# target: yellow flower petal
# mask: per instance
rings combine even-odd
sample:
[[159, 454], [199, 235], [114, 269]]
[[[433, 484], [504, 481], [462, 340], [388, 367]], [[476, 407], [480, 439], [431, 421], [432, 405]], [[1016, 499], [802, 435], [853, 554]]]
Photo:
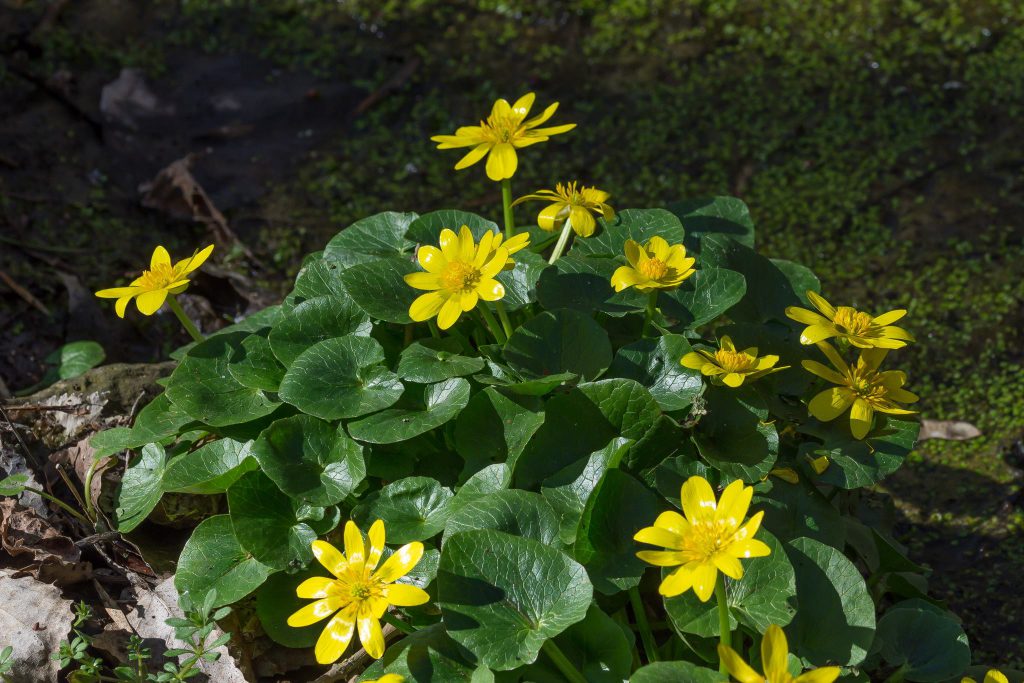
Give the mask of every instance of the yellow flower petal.
[[132, 287], [119, 287], [100, 290], [94, 293], [96, 297], [103, 298], [118, 298], [131, 297], [141, 292], [141, 290], [137, 287]]
[[499, 143], [493, 147], [488, 156], [486, 167], [486, 171], [489, 178], [494, 181], [500, 181], [512, 177], [516, 171], [518, 162], [517, 158], [517, 154], [513, 145], [509, 143]]
[[321, 599], [326, 598], [330, 595], [332, 587], [336, 586], [336, 581], [326, 577], [318, 577], [308, 578], [296, 587], [296, 593], [297, 597], [305, 599]]
[[772, 624], [766, 629], [761, 645], [762, 664], [766, 677], [770, 680], [785, 680], [789, 677], [787, 664], [788, 658], [788, 643], [784, 632], [779, 626]]
[[426, 272], [415, 272], [404, 275], [403, 278], [406, 284], [415, 289], [424, 290], [437, 290], [443, 288], [443, 282], [438, 274]]
[[858, 398], [853, 403], [850, 414], [851, 431], [855, 439], [861, 440], [867, 435], [870, 430], [874, 411], [867, 401]]
[[459, 304], [463, 312], [467, 312], [473, 310], [476, 306], [479, 300], [479, 296], [475, 290], [470, 292], [464, 292], [459, 295]]
[[480, 298], [486, 301], [497, 301], [504, 297], [505, 293], [505, 287], [498, 281], [491, 278], [481, 280], [477, 287], [477, 292]]
[[714, 592], [715, 586], [717, 580], [718, 570], [714, 564], [710, 562], [706, 562], [697, 565], [693, 570], [692, 578], [694, 591], [697, 596], [702, 602], [706, 602], [710, 599]]
[[727, 373], [723, 379], [723, 382], [728, 386], [734, 388], [738, 387], [742, 385], [744, 381], [744, 375], [739, 373]]
[[903, 318], [908, 312], [904, 309], [895, 309], [882, 314], [872, 319], [872, 325], [887, 326]]
[[421, 322], [432, 318], [438, 314], [448, 298], [436, 291], [421, 295], [410, 304], [409, 315], [414, 321]]
[[808, 325], [818, 325], [831, 323], [831, 321], [819, 314], [806, 309], [793, 306], [785, 308], [785, 315], [795, 321]]
[[729, 553], [738, 558], [746, 559], [769, 556], [771, 552], [770, 547], [761, 541], [754, 539], [747, 539], [731, 543], [728, 548]]
[[800, 363], [806, 370], [830, 382], [837, 384], [844, 384], [845, 380], [843, 376], [819, 362], [811, 360], [805, 360]]
[[348, 567], [348, 563], [340, 552], [332, 544], [319, 540], [314, 540], [311, 545], [313, 555], [330, 573], [339, 578], [343, 576]]
[[575, 123], [567, 124], [545, 128], [535, 128], [530, 131], [530, 135], [535, 135], [548, 137], [568, 132], [576, 127]]
[[315, 646], [315, 654], [317, 662], [321, 664], [331, 664], [340, 658], [350, 643], [354, 631], [355, 611], [351, 608], [347, 608], [334, 616], [321, 634]]
[[426, 271], [432, 273], [437, 274], [443, 271], [448, 262], [442, 253], [440, 249], [431, 245], [424, 245], [417, 248], [417, 259], [422, 268]]
[[462, 311], [459, 297], [449, 297], [444, 302], [437, 316], [437, 323], [440, 329], [445, 330], [453, 326], [460, 316]]
[[175, 270], [177, 271], [180, 266], [179, 276], [187, 275], [202, 266], [212, 253], [215, 246], [211, 244], [196, 253], [190, 258], [176, 265]]
[[454, 261], [458, 260], [460, 243], [458, 235], [451, 229], [446, 228], [441, 231], [439, 238], [439, 246], [446, 261]]
[[673, 597], [682, 594], [691, 588], [693, 584], [692, 569], [689, 565], [684, 565], [664, 578], [659, 587], [659, 593], [666, 597]]
[[700, 370], [704, 365], [708, 363], [707, 359], [699, 353], [691, 351], [683, 356], [680, 362], [683, 366], [691, 369]]
[[493, 147], [492, 143], [484, 142], [475, 147], [458, 161], [454, 167], [455, 170], [462, 170], [479, 162]]
[[358, 619], [358, 631], [360, 641], [368, 655], [374, 659], [378, 659], [384, 655], [385, 645], [380, 622], [369, 613], [360, 613]]
[[422, 557], [424, 550], [423, 544], [419, 542], [413, 542], [401, 547], [384, 562], [374, 575], [375, 579], [384, 583], [391, 583], [405, 575], [419, 562]]
[[682, 565], [686, 563], [686, 558], [683, 553], [676, 551], [640, 551], [635, 554], [639, 559], [652, 565], [666, 567]]
[[145, 315], [151, 315], [157, 312], [163, 305], [168, 295], [166, 290], [160, 289], [158, 290], [144, 292], [138, 295], [135, 299], [138, 310]]
[[530, 92], [517, 99], [511, 108], [516, 117], [524, 118], [527, 116], [535, 100], [535, 93]]
[[551, 232], [560, 229], [562, 222], [568, 214], [567, 204], [561, 202], [551, 204], [540, 211], [537, 218], [538, 225], [541, 229]]
[[812, 325], [804, 329], [801, 335], [800, 340], [801, 344], [808, 345], [817, 343], [838, 335], [839, 333], [835, 326], [830, 324], [822, 324], [818, 325]]
[[714, 517], [717, 521], [725, 523], [733, 528], [738, 528], [746, 517], [753, 494], [753, 487], [748, 487], [740, 480], [734, 480], [724, 490], [717, 505]]
[[808, 409], [811, 415], [824, 422], [833, 420], [846, 411], [854, 401], [855, 397], [851, 390], [844, 387], [833, 387], [817, 394], [808, 405]]
[[401, 607], [408, 607], [421, 605], [429, 602], [430, 598], [429, 594], [425, 591], [415, 586], [404, 584], [395, 583], [389, 585], [384, 588], [384, 596], [390, 604]]
[[730, 578], [737, 580], [741, 579], [743, 575], [743, 569], [739, 559], [730, 555], [723, 553], [716, 553], [712, 559], [714, 565], [717, 569]]
[[684, 514], [691, 524], [707, 519], [713, 519], [716, 507], [715, 494], [707, 480], [700, 476], [695, 475], [688, 478], [681, 488], [681, 501]]
[[718, 649], [719, 658], [723, 663], [731, 676], [736, 679], [739, 683], [765, 683], [765, 679], [761, 676], [744, 661], [740, 655], [731, 648], [725, 645], [719, 644]]
[[127, 306], [133, 297], [131, 296], [126, 296], [117, 300], [115, 304], [115, 309], [117, 314], [120, 318], [124, 318]]
[[318, 622], [328, 617], [340, 608], [344, 602], [342, 596], [332, 596], [306, 605], [288, 617], [287, 624], [293, 627], [304, 627]]
[[573, 231], [581, 237], [586, 238], [594, 234], [596, 226], [596, 222], [592, 214], [585, 208], [577, 206], [573, 206], [570, 210], [570, 214], [569, 218]]
[[[839, 676], [841, 672], [840, 667], [834, 666], [818, 668], [804, 673], [795, 678], [793, 683], [833, 683]], [[1005, 680], [1001, 683], [1007, 683]]]
[[684, 548], [684, 544], [682, 539], [679, 535], [668, 530], [653, 526], [644, 528], [637, 532], [634, 536], [634, 540], [641, 543], [645, 543], [675, 550], [680, 550]]
[[610, 280], [610, 284], [612, 285], [616, 292], [620, 292], [627, 288], [635, 286], [642, 283], [644, 279], [635, 269], [628, 266], [620, 266], [614, 272]]
[[674, 510], [670, 510], [661, 513], [655, 521], [654, 526], [681, 535], [688, 533], [691, 527], [689, 523], [684, 517]]
[[156, 246], [151, 257], [150, 270], [155, 270], [162, 266], [167, 267], [171, 267], [171, 260], [167, 249], [162, 246]]
[[817, 293], [812, 290], [807, 290], [805, 294], [810, 303], [821, 312], [823, 316], [830, 320], [834, 319], [836, 313], [836, 309]]
[[362, 534], [357, 526], [353, 521], [350, 520], [345, 523], [343, 538], [344, 538], [345, 556], [347, 560], [351, 571], [359, 573], [365, 564], [365, 546]]
[[366, 562], [366, 566], [371, 570], [375, 569], [383, 553], [385, 546], [386, 535], [385, 528], [383, 521], [378, 518], [371, 526], [368, 532], [369, 546]]
[[531, 119], [525, 121], [523, 124], [525, 128], [530, 129], [534, 128], [550, 119], [556, 111], [559, 105], [559, 102], [555, 102], [550, 105], [539, 115]]

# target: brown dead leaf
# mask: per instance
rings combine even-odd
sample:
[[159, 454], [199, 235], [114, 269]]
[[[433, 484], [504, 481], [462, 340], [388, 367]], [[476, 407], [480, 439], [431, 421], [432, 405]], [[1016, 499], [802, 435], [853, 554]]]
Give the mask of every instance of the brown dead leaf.
[[953, 420], [930, 420], [926, 419], [922, 421], [919, 437], [919, 441], [924, 441], [930, 439], [952, 440], [957, 441], [969, 440], [982, 435], [981, 431], [975, 426], [969, 422]]
[[20, 574], [28, 574], [46, 583], [62, 585], [74, 584], [92, 577], [92, 563], [81, 561], [81, 553], [72, 540], [62, 534], [32, 509], [22, 506], [13, 498], [0, 499], [0, 546], [11, 557], [10, 566]]
[[[120, 478], [114, 470], [118, 460], [112, 456], [104, 459], [97, 465], [91, 484], [92, 503], [95, 509], [107, 511], [114, 510], [116, 491]], [[74, 445], [51, 454], [50, 462], [53, 467], [60, 465], [77, 477], [79, 483], [83, 485], [94, 457], [95, 450], [89, 443], [91, 435]], [[57, 474], [48, 472], [48, 479], [52, 482], [57, 481]]]

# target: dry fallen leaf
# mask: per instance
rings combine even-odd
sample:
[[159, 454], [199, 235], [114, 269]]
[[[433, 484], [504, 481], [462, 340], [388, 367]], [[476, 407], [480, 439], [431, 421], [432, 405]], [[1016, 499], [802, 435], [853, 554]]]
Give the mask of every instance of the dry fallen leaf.
[[9, 565], [20, 574], [28, 573], [47, 584], [68, 585], [92, 578], [92, 568], [91, 563], [81, 561], [81, 553], [71, 539], [63, 535], [32, 509], [21, 505], [13, 498], [0, 499], [0, 546], [10, 557]]
[[972, 424], [964, 421], [950, 420], [930, 420], [926, 419], [922, 421], [919, 441], [924, 441], [930, 439], [952, 440], [959, 441], [972, 439], [982, 435], [981, 431]]
[[0, 637], [5, 645], [13, 647], [13, 668], [8, 680], [12, 683], [44, 683], [58, 680], [59, 663], [50, 659], [50, 654], [57, 651], [60, 643], [68, 635], [73, 620], [72, 601], [61, 597], [61, 591], [54, 586], [37, 581], [29, 577], [16, 578], [13, 571], [0, 568]]

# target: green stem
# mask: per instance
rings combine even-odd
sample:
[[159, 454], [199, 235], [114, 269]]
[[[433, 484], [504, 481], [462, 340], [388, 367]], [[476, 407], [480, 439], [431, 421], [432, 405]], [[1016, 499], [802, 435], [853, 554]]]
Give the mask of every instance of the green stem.
[[92, 504], [91, 493], [92, 482], [95, 475], [96, 469], [100, 459], [94, 458], [90, 464], [84, 479], [84, 496], [85, 510], [88, 517], [93, 520], [96, 520], [96, 514]]
[[[717, 600], [720, 634], [720, 644], [726, 647], [731, 647], [731, 634], [725, 582], [723, 573], [718, 572], [716, 581], [715, 592]], [[728, 673], [724, 660], [720, 660], [719, 669], [720, 673], [724, 674]]]
[[484, 305], [477, 306], [477, 308], [484, 320], [485, 324], [495, 339], [498, 344], [504, 345], [508, 340], [503, 333], [501, 327], [488, 308]]
[[59, 506], [77, 519], [87, 525], [87, 527], [92, 527], [92, 523], [80, 513], [69, 506], [67, 504], [46, 492], [32, 487], [24, 486], [23, 490], [33, 493]]
[[542, 644], [542, 649], [553, 662], [569, 683], [588, 683], [583, 676], [572, 664], [551, 638]]
[[436, 339], [440, 339], [441, 337], [440, 332], [434, 319], [428, 319], [428, 324], [432, 337]]
[[658, 289], [654, 289], [649, 293], [644, 322], [641, 336], [646, 337], [651, 326], [657, 310]]
[[629, 597], [636, 620], [636, 624], [639, 630], [644, 650], [649, 663], [658, 662], [657, 648], [646, 613], [638, 588], [635, 586], [629, 589]]
[[506, 338], [510, 338], [513, 333], [511, 322], [502, 301], [498, 300], [495, 303], [499, 318]]
[[505, 227], [504, 234], [506, 240], [514, 236], [515, 232], [514, 218], [512, 204], [511, 178], [507, 178], [501, 181], [503, 210]]
[[554, 264], [562, 254], [572, 234], [571, 222], [569, 218], [566, 218], [562, 231], [551, 255], [549, 259], [549, 264]]
[[205, 339], [181, 307], [174, 295], [170, 295], [167, 300], [168, 304], [170, 308], [184, 328], [190, 335], [194, 341], [201, 342]]
[[383, 621], [393, 626], [397, 629], [407, 634], [411, 634], [415, 632], [416, 629], [411, 625], [404, 621], [398, 618], [390, 612], [385, 612], [382, 618]]

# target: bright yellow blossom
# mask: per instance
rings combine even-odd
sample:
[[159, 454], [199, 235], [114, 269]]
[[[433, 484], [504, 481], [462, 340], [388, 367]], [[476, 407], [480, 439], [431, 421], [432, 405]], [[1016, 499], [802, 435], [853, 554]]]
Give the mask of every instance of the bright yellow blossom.
[[[1001, 672], [995, 669], [990, 669], [986, 674], [983, 683], [1008, 683], [1008, 678]], [[974, 679], [970, 677], [963, 677], [960, 683], [977, 683]]]
[[398, 674], [388, 673], [378, 679], [363, 681], [361, 683], [404, 683], [405, 677]]
[[377, 660], [384, 654], [385, 644], [379, 620], [391, 605], [402, 607], [421, 605], [429, 601], [428, 593], [417, 587], [394, 582], [412, 570], [422, 557], [424, 550], [422, 543], [415, 542], [402, 546], [378, 568], [385, 546], [385, 529], [382, 520], [376, 520], [368, 531], [369, 549], [365, 547], [362, 534], [352, 520], [346, 523], [344, 531], [344, 555], [329, 543], [317, 540], [312, 543], [313, 555], [335, 578], [313, 577], [302, 582], [296, 589], [297, 597], [317, 600], [292, 614], [287, 620], [288, 626], [301, 627], [313, 624], [333, 615], [315, 645], [316, 660], [323, 665], [338, 660], [349, 644], [354, 632], [358, 630], [359, 639], [366, 653]]
[[542, 229], [549, 232], [561, 230], [568, 218], [574, 232], [582, 238], [590, 237], [595, 231], [596, 226], [595, 215], [599, 215], [607, 221], [614, 220], [614, 209], [606, 203], [612, 195], [594, 187], [579, 187], [576, 181], [567, 184], [557, 183], [555, 190], [542, 189], [513, 201], [513, 206], [526, 201], [549, 201], [549, 205], [540, 211], [537, 218], [538, 226]]
[[896, 349], [904, 347], [909, 342], [915, 341], [913, 336], [905, 330], [892, 324], [906, 315], [906, 310], [900, 309], [892, 310], [875, 317], [847, 306], [834, 307], [822, 297], [812, 290], [808, 290], [805, 295], [820, 313], [797, 307], [787, 307], [785, 312], [788, 317], [798, 322], [808, 325], [802, 332], [800, 340], [802, 344], [809, 345], [834, 337], [845, 339], [852, 345], [861, 348], [876, 348]]
[[733, 678], [742, 683], [833, 683], [841, 673], [840, 667], [834, 666], [822, 667], [805, 672], [794, 678], [788, 671], [788, 643], [783, 629], [773, 624], [766, 629], [761, 645], [761, 657], [764, 676], [759, 674], [743, 660], [741, 656], [732, 648], [721, 644], [717, 645], [719, 656]]
[[548, 120], [555, 112], [558, 106], [556, 102], [547, 107], [542, 114], [526, 120], [535, 98], [534, 93], [527, 93], [511, 105], [504, 98], [495, 101], [490, 116], [478, 126], [464, 126], [457, 129], [454, 135], [435, 135], [430, 139], [439, 143], [438, 149], [474, 148], [454, 166], [457, 171], [473, 165], [487, 155], [486, 170], [488, 177], [494, 181], [500, 181], [514, 176], [518, 162], [516, 149], [548, 140], [550, 136], [568, 132], [577, 124], [566, 124], [544, 128], [536, 127]]
[[149, 270], [146, 270], [128, 286], [105, 289], [95, 293], [96, 297], [117, 299], [115, 309], [119, 317], [124, 318], [127, 305], [134, 297], [138, 310], [145, 315], [151, 315], [160, 309], [169, 295], [175, 295], [185, 291], [190, 281], [186, 276], [200, 267], [208, 258], [214, 249], [214, 245], [210, 245], [202, 250], [194, 253], [190, 258], [182, 260], [172, 265], [168, 251], [162, 246], [157, 246], [152, 255]]
[[654, 290], [675, 288], [696, 272], [693, 266], [695, 259], [687, 257], [685, 246], [681, 244], [670, 245], [662, 237], [653, 236], [643, 246], [631, 239], [626, 240], [624, 247], [625, 255], [629, 265], [618, 267], [611, 277], [611, 283], [617, 293], [631, 286], [642, 292], [649, 292]]
[[642, 560], [656, 566], [680, 567], [661, 581], [659, 592], [666, 597], [677, 596], [692, 588], [701, 601], [707, 601], [714, 592], [718, 571], [733, 579], [739, 580], [744, 574], [740, 559], [768, 556], [771, 548], [754, 537], [760, 526], [764, 512], [758, 512], [744, 524], [754, 490], [736, 479], [726, 488], [717, 504], [714, 492], [707, 480], [699, 476], [692, 476], [681, 487], [682, 515], [674, 511], [663, 512], [652, 526], [640, 530], [633, 538], [639, 542], [665, 547], [666, 551], [641, 551], [636, 554]]
[[[501, 239], [488, 230], [477, 245], [468, 226], [463, 226], [458, 234], [447, 228], [442, 230], [439, 241], [440, 248], [429, 245], [421, 246], [417, 252], [418, 261], [425, 271], [404, 275], [405, 283], [416, 289], [430, 291], [414, 300], [409, 309], [409, 316], [417, 322], [436, 317], [440, 329], [449, 329], [462, 314], [475, 308], [480, 299], [494, 301], [501, 299], [505, 293], [503, 285], [494, 278], [509, 262], [509, 250], [504, 246], [492, 248], [495, 239]], [[515, 248], [522, 248], [517, 241]]]
[[530, 245], [530, 235], [527, 233], [520, 233], [504, 241], [504, 235], [499, 232], [494, 234], [490, 247], [491, 251], [495, 251], [501, 247], [505, 248], [510, 256], [503, 267], [503, 270], [510, 270], [514, 268], [515, 263], [511, 256]]
[[826, 342], [816, 344], [837, 370], [832, 369], [819, 362], [811, 360], [802, 361], [803, 367], [810, 372], [839, 386], [819, 392], [808, 404], [809, 413], [821, 421], [834, 420], [849, 409], [852, 435], [859, 441], [870, 431], [875, 411], [892, 414], [911, 414], [916, 412], [901, 408], [896, 403], [911, 403], [919, 400], [916, 395], [902, 388], [906, 381], [906, 374], [901, 371], [877, 371], [888, 352], [887, 349], [872, 348], [861, 350], [855, 366], [848, 366], [836, 349]]
[[789, 366], [774, 367], [780, 358], [776, 355], [767, 355], [758, 357], [758, 347], [750, 347], [738, 352], [729, 336], [723, 336], [720, 341], [720, 348], [714, 352], [702, 350], [688, 352], [680, 361], [683, 366], [693, 369], [700, 370], [702, 374], [711, 378], [712, 382], [721, 383], [733, 388], [739, 387], [746, 381], [752, 381], [766, 375], [789, 368]]

